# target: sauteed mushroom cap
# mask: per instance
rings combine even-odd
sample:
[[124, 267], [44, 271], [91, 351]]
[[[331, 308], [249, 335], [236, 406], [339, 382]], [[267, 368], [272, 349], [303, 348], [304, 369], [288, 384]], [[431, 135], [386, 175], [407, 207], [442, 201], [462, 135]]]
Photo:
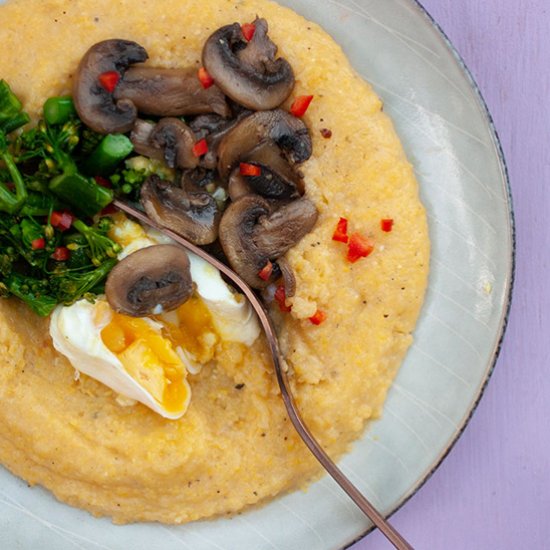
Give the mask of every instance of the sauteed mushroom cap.
[[111, 308], [117, 312], [136, 317], [141, 317], [154, 313], [159, 307], [166, 311], [175, 309], [188, 300], [194, 290], [190, 270], [190, 263], [187, 253], [180, 247], [173, 245], [156, 245], [141, 249], [131, 254], [118, 263], [112, 270], [107, 279], [105, 287], [106, 296]]
[[195, 168], [198, 164], [198, 158], [194, 155], [192, 150], [195, 143], [195, 136], [191, 128], [178, 118], [171, 117], [167, 117], [160, 120], [151, 133], [150, 140], [153, 145], [164, 150], [164, 158], [168, 166], [172, 168]]
[[317, 218], [317, 212], [314, 205], [308, 200], [303, 198], [287, 204], [274, 211], [268, 200], [253, 194], [249, 194], [241, 197], [231, 204], [224, 213], [220, 225], [220, 242], [232, 268], [251, 286], [258, 289], [264, 288], [274, 281], [281, 273], [277, 268], [270, 279], [264, 280], [258, 274], [264, 268], [268, 261], [275, 261], [287, 251], [311, 230]]
[[218, 235], [218, 227], [221, 214], [214, 198], [208, 192], [200, 190], [187, 191], [153, 175], [144, 182], [141, 189], [141, 202], [148, 216], [161, 225], [181, 235], [197, 245], [204, 245], [214, 242]]
[[225, 94], [238, 103], [250, 109], [257, 110], [272, 109], [282, 104], [292, 91], [295, 81], [293, 71], [289, 63], [283, 58], [276, 59], [277, 48], [267, 35], [268, 27], [266, 20], [257, 18], [254, 22], [256, 30], [253, 37], [248, 43], [243, 35], [240, 24], [236, 23], [222, 27], [213, 33], [207, 40], [204, 46], [202, 55], [203, 63], [217, 85]]
[[222, 178], [227, 179], [233, 168], [237, 163], [246, 159], [247, 155], [263, 142], [271, 142], [277, 145], [291, 163], [300, 163], [308, 159], [312, 152], [312, 141], [307, 127], [303, 121], [280, 109], [270, 111], [257, 112], [245, 118], [224, 136], [220, 144], [218, 152], [218, 169]]
[[143, 47], [132, 41], [117, 39], [111, 39], [97, 43], [90, 48], [81, 60], [75, 75], [73, 89], [74, 104], [79, 116], [85, 124], [95, 131], [102, 134], [115, 133], [124, 133], [130, 131], [137, 117], [137, 109], [133, 102], [127, 99], [117, 99], [101, 84], [100, 75], [113, 71], [122, 76], [130, 64], [144, 62], [149, 56]]

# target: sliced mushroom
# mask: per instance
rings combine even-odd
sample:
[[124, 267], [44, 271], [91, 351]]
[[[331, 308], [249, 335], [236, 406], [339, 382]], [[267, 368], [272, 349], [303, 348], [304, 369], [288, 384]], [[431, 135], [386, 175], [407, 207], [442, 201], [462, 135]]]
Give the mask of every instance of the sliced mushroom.
[[236, 23], [222, 27], [213, 33], [207, 40], [204, 46], [202, 56], [204, 66], [217, 84], [225, 94], [238, 103], [250, 109], [257, 110], [272, 109], [282, 104], [292, 91], [295, 80], [291, 65], [283, 58], [276, 59], [277, 48], [267, 35], [268, 27], [266, 20], [256, 18], [253, 38], [248, 43], [244, 38], [240, 24]]
[[73, 98], [76, 110], [83, 122], [93, 130], [101, 134], [116, 133], [124, 133], [130, 131], [137, 116], [137, 108], [131, 100], [118, 98], [102, 86], [99, 76], [110, 71], [115, 71], [122, 76], [130, 64], [143, 62], [149, 57], [145, 49], [135, 42], [117, 39], [101, 41], [89, 49], [80, 62], [74, 78], [73, 91]]
[[224, 117], [230, 116], [230, 110], [225, 97], [221, 90], [214, 85], [206, 89], [202, 86], [198, 78], [196, 69], [173, 69], [150, 67], [136, 67], [128, 70], [115, 89], [114, 95], [117, 100], [123, 99], [132, 101], [140, 113], [157, 116], [172, 116], [193, 115], [205, 113], [216, 113]]
[[221, 215], [215, 199], [208, 193], [204, 191], [188, 191], [162, 180], [158, 176], [152, 175], [142, 184], [140, 200], [147, 214], [155, 221], [161, 225], [183, 236], [195, 244], [200, 245], [211, 243], [217, 239], [219, 222]]
[[317, 219], [318, 213], [313, 203], [305, 198], [301, 198], [280, 207], [268, 216], [259, 219], [255, 234], [255, 242], [257, 247], [267, 252], [271, 258], [279, 258], [311, 231]]
[[203, 190], [208, 185], [212, 184], [216, 187], [218, 186], [217, 179], [217, 175], [215, 171], [206, 169], [199, 166], [198, 168], [182, 171], [179, 185], [184, 191], [190, 192]]
[[277, 264], [281, 273], [285, 291], [285, 296], [290, 298], [295, 295], [296, 289], [296, 279], [294, 274], [288, 261], [285, 257], [282, 257], [277, 260]]
[[200, 115], [190, 122], [190, 126], [195, 133], [198, 139], [206, 138], [208, 146], [208, 151], [200, 160], [200, 165], [208, 169], [216, 169], [218, 161], [218, 151], [219, 145], [226, 134], [230, 132], [242, 119], [251, 114], [248, 110], [241, 110], [237, 115], [230, 119], [225, 119], [218, 115], [212, 114]]
[[134, 147], [134, 151], [139, 154], [157, 160], [164, 160], [164, 154], [163, 150], [151, 142], [151, 135], [155, 127], [155, 123], [143, 120], [138, 118], [135, 123], [130, 135], [130, 138]]
[[239, 167], [236, 167], [231, 173], [227, 187], [229, 197], [233, 202], [245, 195], [253, 193], [252, 189], [245, 176], [241, 175]]
[[260, 174], [257, 176], [244, 176], [245, 180], [252, 191], [268, 198], [279, 199], [294, 199], [304, 194], [304, 183], [301, 176], [288, 162], [277, 145], [273, 142], [269, 141], [262, 143], [241, 159], [242, 161], [260, 167]]
[[150, 136], [151, 143], [164, 151], [164, 158], [168, 166], [172, 168], [195, 168], [198, 164], [198, 159], [193, 153], [193, 147], [196, 141], [194, 133], [189, 126], [179, 119], [171, 117], [167, 117], [160, 120], [153, 130]]
[[251, 286], [258, 289], [264, 288], [281, 275], [279, 268], [274, 270], [272, 276], [266, 281], [259, 277], [258, 273], [264, 268], [268, 261], [275, 261], [298, 242], [311, 230], [317, 218], [317, 212], [314, 205], [308, 199], [302, 198], [285, 205], [273, 212], [270, 203], [264, 198], [252, 194], [241, 197], [230, 205], [225, 212], [220, 223], [220, 242], [232, 268]]
[[278, 110], [257, 112], [245, 118], [230, 131], [221, 141], [218, 151], [219, 158], [218, 167], [222, 179], [226, 180], [236, 164], [246, 158], [259, 144], [267, 142], [275, 143], [291, 163], [298, 164], [308, 159], [312, 152], [312, 144], [308, 129], [303, 121], [282, 110]]
[[156, 245], [141, 249], [131, 254], [118, 263], [110, 272], [106, 282], [105, 289], [106, 297], [112, 309], [122, 314], [138, 317], [142, 317], [153, 313], [160, 308], [165, 311], [173, 310], [188, 300], [193, 291], [189, 258], [184, 249], [174, 245]]

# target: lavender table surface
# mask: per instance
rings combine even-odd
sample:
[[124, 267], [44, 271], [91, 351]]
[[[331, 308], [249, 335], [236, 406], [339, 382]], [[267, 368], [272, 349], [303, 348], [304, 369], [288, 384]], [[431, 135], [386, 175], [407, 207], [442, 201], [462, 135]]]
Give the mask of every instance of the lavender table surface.
[[[418, 550], [550, 549], [550, 377], [545, 372], [550, 354], [550, 292], [548, 283], [550, 250], [550, 235], [547, 219], [550, 208], [550, 46], [550, 1], [543, 0], [424, 0], [423, 4], [447, 34], [473, 74], [485, 98], [500, 136], [509, 168], [517, 231], [516, 281], [510, 321], [496, 368], [483, 398], [467, 429], [448, 457], [428, 482], [391, 520]], [[375, 532], [353, 546], [353, 550], [365, 550], [391, 548], [380, 533]]]

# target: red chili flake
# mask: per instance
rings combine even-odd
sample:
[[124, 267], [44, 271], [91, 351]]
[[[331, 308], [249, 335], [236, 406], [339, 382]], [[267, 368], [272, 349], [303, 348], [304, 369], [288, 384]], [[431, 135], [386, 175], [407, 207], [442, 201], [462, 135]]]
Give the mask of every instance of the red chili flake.
[[291, 312], [292, 307], [286, 305], [286, 292], [284, 286], [280, 284], [277, 288], [274, 295], [274, 299], [278, 304], [281, 312]]
[[240, 174], [244, 176], [259, 176], [261, 173], [261, 167], [253, 164], [245, 163], [240, 163]]
[[318, 309], [314, 315], [310, 317], [309, 318], [310, 322], [315, 325], [319, 325], [325, 321], [327, 317], [326, 313]]
[[374, 249], [374, 245], [373, 241], [369, 238], [364, 236], [359, 233], [353, 233], [350, 238], [348, 246], [347, 259], [349, 262], [354, 263], [361, 258], [366, 257], [372, 253]]
[[65, 261], [69, 259], [70, 257], [70, 252], [68, 248], [60, 246], [61, 247], [57, 247], [51, 257], [55, 260], [58, 261]]
[[266, 264], [258, 273], [258, 275], [261, 279], [265, 281], [269, 280], [270, 277], [273, 271], [273, 266], [272, 262], [268, 260]]
[[244, 37], [248, 42], [252, 40], [253, 37], [256, 29], [254, 24], [252, 23], [246, 23], [241, 25], [241, 30]]
[[107, 92], [112, 93], [115, 89], [120, 79], [120, 74], [116, 71], [106, 71], [108, 72], [101, 73], [98, 77], [99, 83]]
[[200, 67], [198, 71], [198, 78], [203, 88], [206, 89], [210, 87], [214, 84], [214, 80], [212, 77], [204, 67]]
[[31, 246], [33, 250], [35, 250], [44, 249], [46, 245], [45, 238], [40, 238], [35, 239], [31, 242]]
[[380, 223], [381, 227], [381, 230], [385, 232], [391, 232], [393, 227], [393, 223], [394, 223], [393, 219], [382, 219]]
[[111, 181], [106, 178], [101, 176], [95, 176], [94, 179], [97, 184], [103, 187], [111, 189], [112, 187]]
[[332, 136], [332, 132], [330, 129], [324, 128], [320, 130], [320, 132], [323, 138], [328, 139], [330, 139]]
[[290, 108], [291, 114], [297, 117], [302, 117], [307, 110], [314, 96], [312, 95], [305, 96], [300, 96], [295, 99]]
[[338, 222], [332, 237], [332, 240], [345, 243], [348, 243], [349, 239], [347, 232], [348, 230], [348, 220], [341, 217]]
[[101, 216], [105, 216], [116, 213], [119, 210], [113, 205], [115, 204], [111, 203], [102, 209], [99, 215]]
[[71, 227], [73, 222], [75, 218], [71, 212], [65, 210], [61, 212], [59, 211], [53, 211], [50, 217], [50, 221], [51, 225], [57, 229], [62, 232], [67, 230]]
[[204, 138], [195, 143], [192, 150], [194, 156], [199, 157], [205, 155], [208, 151], [208, 145], [206, 139], [204, 139]]

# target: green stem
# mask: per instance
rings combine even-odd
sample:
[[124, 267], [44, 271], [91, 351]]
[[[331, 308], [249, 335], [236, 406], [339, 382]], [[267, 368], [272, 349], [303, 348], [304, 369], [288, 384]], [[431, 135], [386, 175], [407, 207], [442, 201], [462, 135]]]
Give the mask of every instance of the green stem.
[[24, 112], [22, 112], [17, 115], [11, 119], [5, 122], [2, 129], [6, 135], [16, 130], [30, 121], [30, 118], [28, 114]]
[[9, 172], [15, 187], [15, 194], [10, 192], [3, 183], [0, 183], [0, 210], [13, 214], [19, 210], [27, 198], [27, 191], [22, 177], [11, 155], [6, 151], [1, 151], [0, 156]]
[[32, 287], [35, 285], [39, 286], [39, 282], [29, 277], [27, 277], [13, 273], [5, 279], [5, 284], [9, 292], [23, 301], [36, 313], [41, 316], [46, 316], [50, 314], [57, 305], [57, 300], [52, 296], [35, 291]]
[[76, 115], [76, 112], [72, 98], [69, 96], [64, 96], [62, 97], [51, 97], [44, 103], [43, 110], [43, 114], [44, 118], [48, 124], [53, 125], [63, 124], [69, 120], [72, 116]]
[[49, 189], [64, 201], [71, 205], [78, 214], [91, 217], [96, 214], [113, 201], [113, 191], [97, 184], [93, 179], [85, 177], [77, 173], [64, 173], [52, 179], [49, 185]]
[[12, 91], [5, 80], [0, 80], [0, 130], [4, 130], [5, 124], [10, 121], [19, 114], [22, 108], [22, 104]]
[[118, 165], [133, 151], [133, 145], [129, 138], [122, 134], [109, 134], [103, 138], [101, 142], [87, 159], [82, 163], [82, 170], [89, 175], [108, 175], [113, 172]]

